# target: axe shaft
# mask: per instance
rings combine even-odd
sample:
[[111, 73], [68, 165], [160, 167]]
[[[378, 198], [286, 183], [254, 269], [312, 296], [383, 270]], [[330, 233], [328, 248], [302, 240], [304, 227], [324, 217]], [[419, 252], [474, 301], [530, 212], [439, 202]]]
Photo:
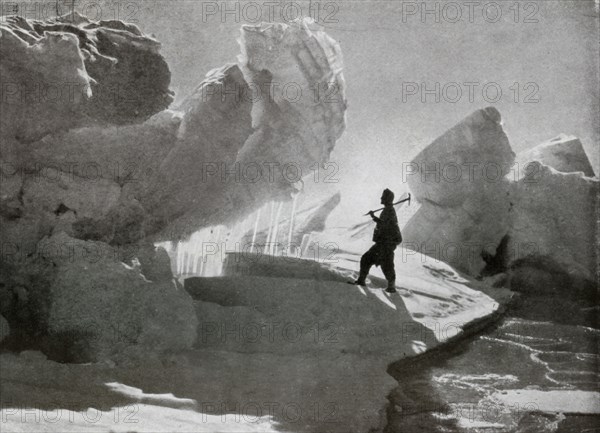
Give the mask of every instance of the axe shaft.
[[[410, 206], [411, 196], [411, 195], [412, 194], [408, 193], [408, 198], [400, 200], [400, 201], [393, 203], [393, 206], [397, 205], [404, 202], [408, 201]], [[371, 211], [373, 212], [378, 212], [384, 209], [384, 207]], [[364, 215], [365, 216], [369, 215], [370, 212], [369, 212]]]

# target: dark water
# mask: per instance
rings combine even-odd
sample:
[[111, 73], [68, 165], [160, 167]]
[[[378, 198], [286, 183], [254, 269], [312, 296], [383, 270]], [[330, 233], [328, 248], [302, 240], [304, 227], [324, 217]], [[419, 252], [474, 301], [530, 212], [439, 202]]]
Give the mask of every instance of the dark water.
[[[598, 349], [600, 338], [600, 330], [585, 325], [582, 315], [573, 315], [571, 323], [562, 316], [557, 324], [553, 312], [541, 313], [522, 306], [509, 311], [494, 327], [452, 348], [428, 358], [393, 366], [389, 372], [398, 380], [399, 386], [389, 395], [388, 424], [386, 433], [452, 432], [487, 433], [514, 432], [519, 433], [554, 432], [600, 432], [600, 416], [571, 413], [569, 407], [573, 394], [564, 391], [598, 391], [600, 382]], [[545, 411], [545, 404], [532, 397], [530, 391], [562, 391], [554, 401], [565, 413]], [[498, 399], [498, 395], [515, 396], [512, 390], [518, 390], [526, 397]]]

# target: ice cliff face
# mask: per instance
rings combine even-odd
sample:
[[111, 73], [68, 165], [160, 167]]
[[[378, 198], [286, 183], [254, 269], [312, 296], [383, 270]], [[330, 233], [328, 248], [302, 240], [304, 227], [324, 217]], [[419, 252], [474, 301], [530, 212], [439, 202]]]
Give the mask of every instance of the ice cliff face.
[[[91, 337], [79, 332], [77, 319], [57, 328], [50, 323], [57, 317], [49, 305], [60, 306], [61, 298], [78, 289], [75, 276], [91, 272], [87, 249], [82, 247], [68, 266], [52, 266], [40, 249], [52, 238], [61, 241], [52, 257], [61, 256], [80, 242], [91, 242], [109, 252], [110, 259], [92, 266], [99, 279], [121, 271], [123, 278], [146, 278], [151, 286], [166, 283], [151, 277], [152, 265], [134, 266], [157, 253], [149, 243], [154, 240], [178, 240], [210, 224], [234, 222], [270, 200], [291, 198], [302, 186], [301, 177], [309, 173], [310, 165], [325, 162], [345, 127], [345, 102], [341, 52], [337, 43], [308, 20], [242, 29], [240, 61], [211, 71], [177, 111], [165, 110], [172, 101], [169, 68], [159, 52], [159, 42], [143, 34], [136, 26], [117, 21], [93, 22], [75, 14], [41, 22], [12, 17], [2, 23], [2, 77], [10, 86], [8, 98], [2, 99], [2, 178], [0, 196], [2, 259], [10, 271], [3, 275], [2, 313], [18, 308], [28, 313], [18, 316], [7, 314], [9, 322], [22, 325], [22, 331], [37, 336], [71, 331], [80, 338], [102, 341], [104, 330]], [[104, 354], [102, 343], [90, 348], [90, 359]], [[39, 290], [40, 286], [52, 287], [53, 281], [64, 281], [63, 290]], [[183, 321], [172, 331], [187, 333]], [[118, 285], [107, 283], [111, 293], [118, 291]], [[192, 312], [182, 312], [193, 324]], [[130, 268], [120, 269], [121, 261]]]

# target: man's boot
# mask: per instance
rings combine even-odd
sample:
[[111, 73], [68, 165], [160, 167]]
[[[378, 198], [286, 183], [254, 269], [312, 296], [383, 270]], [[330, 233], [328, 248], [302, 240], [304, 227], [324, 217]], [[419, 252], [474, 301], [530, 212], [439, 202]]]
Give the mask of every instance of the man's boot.
[[361, 273], [356, 281], [354, 281], [354, 283], [355, 285], [366, 286], [366, 275], [364, 275]]
[[386, 292], [391, 293], [395, 293], [397, 292], [395, 286], [395, 281], [391, 280], [393, 281], [388, 281], [388, 285], [386, 289]]

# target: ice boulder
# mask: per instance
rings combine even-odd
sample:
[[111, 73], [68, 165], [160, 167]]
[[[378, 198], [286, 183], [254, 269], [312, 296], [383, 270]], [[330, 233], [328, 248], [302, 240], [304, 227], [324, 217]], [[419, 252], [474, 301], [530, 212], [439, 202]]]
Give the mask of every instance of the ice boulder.
[[[34, 325], [35, 337], [45, 333], [54, 341], [71, 341], [69, 351], [81, 346], [82, 358], [99, 358], [130, 345], [170, 350], [187, 347], [195, 328], [189, 314], [194, 311], [174, 284], [165, 253], [146, 248], [153, 237], [176, 241], [202, 228], [231, 223], [272, 200], [288, 200], [301, 189], [301, 179], [315, 163], [324, 163], [345, 127], [345, 98], [339, 45], [308, 20], [243, 30], [241, 62], [212, 71], [184, 104], [180, 113], [164, 110], [172, 98], [168, 89], [169, 73], [156, 40], [143, 35], [137, 27], [117, 21], [95, 23], [75, 14], [45, 22], [10, 18], [3, 27], [2, 45], [7, 54], [6, 77], [17, 79], [21, 70], [26, 80], [40, 82], [56, 76], [70, 77], [86, 90], [82, 99], [72, 99], [64, 106], [17, 104], [3, 126], [2, 166], [14, 168], [14, 176], [2, 183], [0, 209], [2, 240], [21, 261], [0, 292], [11, 297], [22, 289], [36, 306], [24, 321]], [[252, 98], [248, 93], [252, 83], [265, 83], [277, 87], [273, 79], [304, 85], [300, 100], [285, 96]], [[53, 238], [70, 235], [62, 244], [85, 252], [60, 261], [36, 255]], [[264, 171], [257, 182], [235, 179], [223, 181], [222, 175], [257, 165]], [[254, 43], [261, 38], [278, 46], [286, 65], [270, 57], [270, 47]], [[111, 321], [125, 326], [124, 339], [115, 342]], [[328, 98], [309, 95], [305, 87], [311, 83]], [[102, 99], [114, 86], [127, 102], [117, 98]], [[102, 256], [90, 262], [89, 245], [102, 251]], [[137, 257], [122, 258], [123, 250], [140, 248]], [[206, 163], [213, 163], [218, 171], [207, 181]], [[178, 316], [165, 325], [169, 310]], [[51, 51], [43, 46], [55, 42]], [[22, 137], [19, 130], [32, 133]], [[40, 124], [20, 124], [32, 120]], [[275, 164], [273, 173], [267, 165]]]
[[233, 200], [261, 202], [265, 196], [278, 199], [289, 199], [298, 189], [294, 186], [310, 172], [310, 167], [327, 161], [337, 141], [345, 129], [345, 84], [342, 72], [343, 60], [339, 44], [309, 18], [292, 21], [288, 23], [263, 23], [257, 26], [242, 25], [242, 34], [240, 39], [241, 53], [238, 57], [238, 63], [253, 93], [252, 124], [254, 131], [238, 154], [236, 161], [243, 169], [259, 166], [263, 172], [255, 181], [238, 182], [232, 194]]
[[[533, 272], [567, 275], [560, 281], [569, 281], [568, 287], [588, 287], [593, 284], [597, 263], [596, 205], [598, 198], [598, 179], [591, 177], [593, 171], [580, 141], [576, 138], [562, 135], [520, 154], [516, 165], [512, 165], [515, 158], [500, 123], [500, 116], [495, 109], [487, 108], [471, 115], [437, 139], [416, 157], [409, 167], [412, 172], [406, 173], [408, 184], [422, 205], [403, 230], [404, 246], [444, 261], [475, 277], [508, 271], [515, 277], [507, 279], [516, 286], [530, 287], [530, 283], [517, 276], [524, 274], [518, 268], [527, 267]], [[470, 173], [457, 171], [457, 178], [449, 178], [443, 164], [469, 167]]]
[[34, 141], [49, 133], [62, 131], [78, 126], [98, 124], [125, 124], [142, 122], [155, 113], [168, 107], [173, 98], [169, 88], [170, 72], [165, 60], [159, 53], [160, 43], [144, 34], [134, 25], [116, 21], [95, 22], [74, 13], [43, 21], [31, 20], [12, 15], [2, 22], [1, 29], [2, 74], [8, 95], [2, 101], [2, 136], [22, 142]]
[[[444, 261], [473, 276], [491, 275], [538, 261], [554, 264], [558, 271], [571, 276], [571, 286], [588, 286], [593, 279], [596, 263], [596, 208], [599, 180], [588, 176], [594, 173], [580, 141], [573, 137], [562, 135], [518, 155], [516, 159], [501, 125], [499, 112], [493, 108], [486, 108], [472, 114], [438, 138], [407, 165], [406, 178], [411, 191], [422, 204], [403, 229], [404, 246]], [[514, 277], [515, 287], [520, 284]]]
[[415, 157], [404, 169], [409, 188], [422, 205], [402, 230], [405, 246], [444, 261], [471, 275], [478, 275], [487, 266], [483, 257], [496, 254], [496, 248], [508, 230], [509, 213], [511, 206], [509, 194], [509, 182], [504, 178], [513, 165], [515, 156], [511, 148], [507, 137], [502, 128], [500, 114], [495, 108], [489, 107], [475, 112], [439, 137]]
[[[135, 24], [114, 20], [96, 22], [80, 18], [76, 26], [80, 33], [80, 44], [86, 60], [86, 69], [93, 80], [91, 88], [92, 98], [84, 106], [84, 115], [99, 123], [110, 124], [121, 124], [139, 123], [170, 106], [174, 92], [169, 89], [171, 75], [168, 65], [160, 52], [161, 43], [150, 36], [143, 34]], [[71, 14], [57, 20], [61, 30], [72, 21]]]
[[140, 247], [136, 253], [136, 257], [140, 263], [141, 266], [140, 271], [146, 279], [153, 282], [172, 283], [174, 278], [171, 266], [170, 258], [166, 250], [161, 247], [155, 247], [151, 244], [147, 244], [146, 246]]
[[[75, 94], [65, 104], [49, 105], [45, 99], [34, 103], [16, 98], [16, 103], [5, 108], [2, 127], [2, 164], [16, 173], [2, 189], [0, 208], [3, 223], [13, 226], [10, 233], [20, 233], [22, 223], [34, 221], [47, 234], [64, 231], [80, 239], [97, 240], [113, 244], [132, 244], [154, 235], [159, 240], [181, 240], [205, 226], [234, 223], [270, 200], [288, 200], [299, 190], [312, 165], [325, 162], [344, 128], [345, 98], [339, 46], [322, 29], [307, 21], [243, 28], [241, 62], [210, 71], [195, 91], [182, 103], [179, 114], [165, 109], [172, 99], [168, 87], [170, 75], [156, 40], [145, 35], [135, 26], [117, 21], [93, 22], [74, 13], [44, 22], [11, 17], [3, 25], [2, 50], [6, 51], [6, 61], [2, 62], [3, 78], [42, 83], [70, 77], [69, 81], [86, 90]], [[303, 85], [297, 99], [288, 92], [281, 96], [279, 84]], [[266, 84], [278, 94], [252, 94], [260, 83]], [[285, 65], [271, 56], [270, 45], [277, 46]], [[322, 99], [305, 87], [314, 83], [316, 93], [323, 91]], [[26, 204], [20, 201], [21, 186], [25, 187]]]
[[[179, 138], [184, 141], [197, 146], [201, 143], [203, 152], [208, 156], [221, 156], [228, 157], [230, 162], [234, 160], [240, 148], [252, 131], [250, 113], [252, 106], [252, 100], [249, 87], [238, 65], [234, 64], [226, 64], [225, 66], [211, 70], [207, 73], [205, 78], [193, 92], [183, 101], [178, 109], [183, 112], [183, 120], [178, 132]], [[215, 124], [224, 125], [227, 120], [235, 120], [226, 128], [214, 128]]]
[[191, 347], [196, 337], [197, 320], [190, 297], [171, 280], [156, 278], [151, 282], [140, 272], [142, 268], [134, 260], [132, 266], [120, 261], [120, 252], [104, 243], [76, 240], [62, 233], [42, 240], [38, 248], [38, 261], [44, 262], [51, 270], [45, 274], [49, 286], [46, 293], [47, 315], [47, 330], [51, 343], [47, 350], [58, 358], [81, 361], [104, 359], [134, 350], [143, 350], [157, 352], [174, 352]]
[[509, 194], [509, 183], [503, 179], [496, 183], [487, 185], [487, 195], [473, 195], [466, 198], [460, 206], [444, 206], [425, 200], [418, 210], [403, 229], [403, 246], [425, 254], [448, 263], [459, 270], [473, 276], [478, 276], [487, 265], [486, 258], [496, 256], [498, 247], [509, 228], [510, 221], [511, 201]]
[[507, 249], [508, 262], [531, 256], [546, 257], [552, 259], [556, 267], [560, 267], [573, 277], [579, 276], [591, 282], [596, 279], [597, 256], [597, 206], [599, 190], [598, 179], [584, 176], [580, 173], [562, 173], [540, 162], [534, 161], [529, 164], [528, 174], [512, 185], [511, 199], [512, 207]]
[[524, 172], [529, 162], [537, 161], [558, 171], [564, 173], [581, 172], [588, 177], [596, 176], [581, 142], [577, 137], [560, 134], [559, 136], [538, 145], [533, 148], [517, 154], [517, 161], [520, 170]]
[[502, 126], [500, 113], [492, 106], [476, 111], [432, 142], [402, 169], [410, 190], [419, 201], [429, 201], [441, 206], [455, 207], [460, 205], [469, 198], [490, 195], [488, 189], [495, 190], [498, 184], [514, 163], [515, 157]]
[[24, 212], [34, 214], [46, 213], [48, 219], [53, 217], [58, 218], [63, 214], [70, 212], [80, 218], [101, 219], [118, 202], [121, 192], [120, 186], [112, 180], [102, 178], [94, 179], [87, 179], [72, 174], [55, 172], [55, 178], [45, 177], [41, 175], [28, 177], [25, 181], [22, 188], [22, 199]]
[[78, 45], [78, 39], [75, 33], [48, 30], [44, 33], [38, 33], [31, 22], [20, 17], [6, 17], [0, 25], [0, 52], [2, 59], [0, 69], [3, 80], [3, 97], [1, 103], [2, 119], [0, 125], [1, 136], [4, 140], [16, 140], [20, 142], [28, 142], [38, 139], [51, 132], [68, 129], [74, 126], [80, 118], [80, 111], [85, 101], [91, 98], [90, 86], [93, 79], [87, 74], [84, 62], [84, 57]]
[[258, 130], [246, 145], [240, 157], [243, 162], [250, 155], [255, 159], [263, 154], [268, 155], [276, 148], [278, 155], [282, 154], [282, 162], [293, 162], [304, 168], [316, 161], [326, 161], [345, 128], [345, 82], [342, 74], [343, 60], [339, 44], [309, 18], [286, 23], [264, 23], [257, 26], [243, 25], [240, 43], [242, 52], [239, 61], [247, 81], [253, 85], [255, 102], [252, 109], [253, 126]]
[[120, 126], [93, 126], [74, 129], [67, 132], [49, 135], [20, 150], [19, 154], [23, 156], [23, 161], [14, 161], [21, 164], [16, 168], [29, 172], [36, 172], [46, 169], [56, 178], [56, 170], [94, 182], [101, 178], [113, 180], [121, 186], [134, 183], [146, 188], [146, 184], [158, 171], [158, 167], [175, 144], [179, 127], [181, 123], [181, 113], [169, 110], [159, 112], [143, 123]]
[[161, 163], [174, 145], [181, 118], [174, 112], [164, 111], [141, 124], [113, 127], [87, 127], [49, 135], [38, 141], [19, 147], [18, 155], [12, 158], [3, 159], [0, 204], [0, 216], [3, 227], [2, 238], [5, 242], [35, 244], [44, 236], [62, 231], [81, 239], [101, 240], [115, 244], [136, 242], [146, 236], [147, 222], [152, 220], [152, 216], [141, 203], [150, 183], [156, 178]]
[[[165, 182], [159, 182], [156, 191], [148, 193], [159, 221], [168, 227], [157, 236], [161, 240], [186, 238], [203, 226], [234, 223], [270, 200], [289, 201], [301, 188], [302, 178], [310, 173], [310, 167], [327, 161], [335, 144], [345, 129], [345, 86], [342, 71], [343, 60], [339, 45], [309, 18], [288, 23], [273, 23], [254, 26], [242, 26], [238, 64], [211, 71], [195, 92], [182, 106], [186, 113], [179, 134], [180, 140], [160, 169]], [[179, 172], [181, 181], [173, 182], [172, 172]]]
[[248, 86], [238, 66], [234, 64], [229, 64], [223, 67], [208, 72], [205, 78], [189, 97], [181, 104], [182, 121], [178, 131], [178, 140], [161, 163], [159, 169], [142, 201], [159, 219], [172, 220], [199, 209], [213, 211], [222, 205], [226, 189], [241, 181], [239, 177], [226, 175], [235, 172], [235, 163], [238, 153], [252, 132], [251, 117], [251, 105]]

